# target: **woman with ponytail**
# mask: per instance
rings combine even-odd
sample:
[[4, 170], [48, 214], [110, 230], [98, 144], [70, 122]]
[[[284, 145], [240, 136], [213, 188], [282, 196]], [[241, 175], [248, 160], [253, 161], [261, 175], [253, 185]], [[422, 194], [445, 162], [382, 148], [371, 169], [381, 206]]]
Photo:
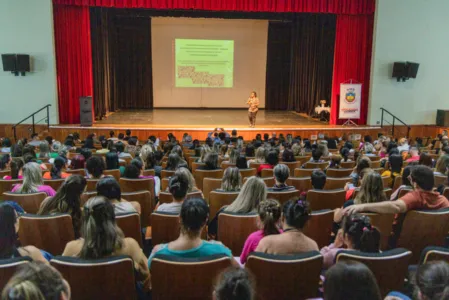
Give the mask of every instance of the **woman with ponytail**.
[[148, 284], [150, 274], [146, 262], [146, 258], [138, 243], [133, 238], [125, 238], [123, 232], [117, 225], [115, 219], [114, 207], [104, 196], [97, 196], [88, 200], [83, 209], [83, 216], [81, 232], [82, 238], [68, 243], [62, 255], [65, 256], [79, 257], [83, 259], [99, 259], [112, 256], [127, 255], [133, 259], [135, 272], [137, 276], [137, 281], [143, 281]]
[[355, 214], [357, 215], [346, 216], [343, 220], [341, 229], [338, 232], [334, 243], [320, 250], [323, 257], [323, 267], [326, 269], [331, 267], [334, 263], [337, 252], [344, 249], [344, 245], [346, 250], [356, 250], [369, 253], [378, 253], [380, 249], [380, 232], [374, 227], [371, 224], [370, 218], [366, 216]]
[[50, 171], [51, 172], [46, 172], [43, 176], [43, 178], [48, 180], [51, 179], [65, 179], [67, 178], [72, 174], [64, 172], [62, 170], [67, 168], [67, 163], [65, 159], [61, 157], [56, 157], [54, 160], [53, 165]]
[[66, 213], [71, 215], [75, 236], [76, 239], [80, 237], [81, 217], [80, 198], [85, 189], [87, 183], [85, 178], [79, 175], [73, 175], [68, 177], [58, 190], [55, 196], [46, 198], [42, 203], [38, 212], [38, 215], [49, 215], [57, 213]]
[[2, 293], [2, 300], [40, 300], [51, 299], [66, 300], [70, 299], [70, 287], [68, 283], [56, 269], [49, 265], [39, 262], [30, 262], [19, 267], [18, 271], [9, 280]]
[[240, 259], [241, 264], [245, 264], [248, 257], [250, 253], [255, 251], [259, 243], [265, 236], [279, 234], [283, 232], [279, 228], [280, 222], [279, 222], [282, 212], [280, 203], [276, 200], [268, 199], [263, 201], [259, 203], [258, 214], [259, 215], [258, 222], [258, 227], [261, 229], [249, 235], [245, 243], [241, 254]]
[[164, 203], [160, 205], [156, 208], [156, 211], [161, 212], [180, 213], [183, 202], [186, 197], [188, 191], [189, 185], [188, 178], [179, 173], [171, 177], [169, 181], [169, 190], [174, 200], [170, 203]]
[[3, 180], [22, 179], [23, 179], [22, 173], [22, 169], [24, 165], [24, 163], [22, 159], [12, 159], [10, 163], [10, 175], [7, 175], [3, 177]]
[[308, 237], [303, 233], [303, 229], [310, 217], [311, 212], [308, 202], [298, 198], [294, 198], [284, 203], [282, 216], [281, 218], [283, 233], [266, 236], [260, 242], [255, 251], [271, 254], [294, 254], [312, 251], [318, 251], [319, 249], [316, 242]]

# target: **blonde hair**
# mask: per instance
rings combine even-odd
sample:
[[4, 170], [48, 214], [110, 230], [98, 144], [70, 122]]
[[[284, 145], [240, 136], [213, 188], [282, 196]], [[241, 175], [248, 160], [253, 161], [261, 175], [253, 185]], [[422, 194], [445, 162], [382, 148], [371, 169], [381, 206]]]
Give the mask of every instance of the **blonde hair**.
[[182, 176], [182, 177], [187, 179], [188, 183], [188, 188], [187, 193], [189, 193], [197, 191], [199, 189], [196, 187], [196, 183], [194, 178], [192, 174], [188, 169], [184, 167], [181, 167], [176, 170], [174, 175], [177, 176]]
[[266, 159], [266, 154], [267, 150], [263, 147], [259, 147], [256, 151], [255, 156], [255, 161], [258, 163], [265, 163]]
[[229, 163], [234, 164], [236, 164], [236, 162], [240, 154], [240, 153], [239, 149], [233, 148], [232, 147], [229, 151]]
[[300, 156], [301, 152], [301, 146], [298, 144], [293, 144], [292, 147], [292, 151], [294, 156]]
[[318, 144], [317, 149], [322, 152], [322, 157], [328, 157], [329, 155], [329, 151], [327, 145], [323, 143], [319, 143], [321, 144]]
[[242, 178], [238, 168], [236, 167], [228, 167], [224, 172], [223, 176], [222, 181], [221, 189], [228, 192], [229, 191], [236, 191], [240, 190], [242, 183]]
[[17, 191], [17, 192], [22, 193], [33, 193], [38, 191], [39, 186], [43, 185], [42, 171], [41, 171], [40, 167], [37, 163], [33, 162], [28, 162], [30, 163], [25, 164], [22, 170], [23, 176], [23, 183]]
[[146, 162], [147, 159], [149, 154], [153, 152], [153, 148], [148, 144], [144, 144], [146, 145], [143, 145], [140, 151], [139, 156], [140, 157], [143, 164], [145, 166], [147, 165]]
[[232, 204], [227, 207], [225, 211], [237, 213], [246, 213], [255, 212], [260, 202], [266, 200], [267, 193], [266, 186], [263, 180], [257, 177], [252, 176], [245, 182], [239, 194]]
[[212, 148], [211, 148], [207, 145], [203, 145], [201, 148], [201, 152], [199, 162], [203, 163], [206, 155], [207, 153], [212, 152]]
[[447, 174], [447, 168], [449, 168], [449, 155], [443, 155], [438, 158], [438, 159], [435, 166], [435, 171], [443, 174]]
[[354, 200], [354, 204], [371, 203], [379, 202], [387, 200], [384, 190], [383, 183], [381, 175], [374, 171], [370, 169], [365, 169], [363, 172], [363, 177], [359, 193]]

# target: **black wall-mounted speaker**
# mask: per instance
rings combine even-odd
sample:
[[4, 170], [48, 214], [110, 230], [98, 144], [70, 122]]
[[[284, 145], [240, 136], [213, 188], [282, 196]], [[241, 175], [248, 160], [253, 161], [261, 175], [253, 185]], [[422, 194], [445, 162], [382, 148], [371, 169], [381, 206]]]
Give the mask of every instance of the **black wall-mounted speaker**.
[[16, 72], [16, 55], [14, 54], [2, 54], [2, 57], [3, 71], [12, 72]]
[[30, 72], [30, 56], [25, 54], [17, 54], [17, 59], [16, 63], [17, 71], [20, 72]]
[[449, 110], [437, 110], [436, 123], [437, 126], [444, 127], [449, 127]]

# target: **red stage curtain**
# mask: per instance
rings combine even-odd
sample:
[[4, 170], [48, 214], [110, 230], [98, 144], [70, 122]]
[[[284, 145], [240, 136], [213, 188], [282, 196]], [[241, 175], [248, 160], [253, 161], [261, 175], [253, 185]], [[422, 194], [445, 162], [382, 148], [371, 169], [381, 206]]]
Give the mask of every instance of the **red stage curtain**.
[[243, 11], [266, 12], [298, 12], [321, 13], [348, 14], [373, 14], [375, 9], [375, 0], [53, 0], [53, 4], [59, 4], [83, 6], [99, 6], [121, 8], [142, 8], [165, 9], [190, 9], [203, 10], [226, 11]]
[[74, 124], [80, 122], [79, 113], [79, 96], [92, 96], [92, 58], [90, 32], [90, 20], [89, 7], [69, 6], [54, 5], [54, 20], [55, 42], [57, 74], [59, 117], [59, 122], [66, 124]]
[[334, 60], [334, 66], [332, 88], [331, 113], [330, 124], [342, 124], [347, 120], [338, 120], [338, 116], [340, 84], [350, 79], [362, 83], [362, 92], [361, 115], [360, 120], [353, 120], [358, 124], [366, 124], [367, 116], [369, 89], [373, 31], [374, 15], [362, 15], [358, 16], [350, 15], [337, 15], [337, 21]]

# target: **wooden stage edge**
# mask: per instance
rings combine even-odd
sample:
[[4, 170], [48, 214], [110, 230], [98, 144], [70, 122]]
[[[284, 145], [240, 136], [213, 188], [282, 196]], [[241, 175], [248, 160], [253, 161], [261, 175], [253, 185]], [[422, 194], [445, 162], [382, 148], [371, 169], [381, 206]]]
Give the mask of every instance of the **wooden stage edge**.
[[[168, 133], [173, 133], [177, 138], [181, 138], [185, 132], [189, 133], [194, 139], [204, 140], [209, 132], [213, 130], [212, 126], [207, 126], [190, 127], [193, 125], [183, 126], [175, 126], [171, 125], [161, 126], [148, 126], [124, 124], [107, 124], [95, 125], [91, 127], [83, 127], [78, 124], [72, 125], [56, 124], [50, 126], [49, 131], [45, 125], [36, 125], [34, 130], [42, 136], [51, 135], [55, 140], [63, 141], [67, 135], [74, 132], [78, 132], [82, 138], [91, 133], [96, 133], [98, 136], [103, 135], [108, 137], [111, 130], [115, 131], [116, 135], [121, 132], [125, 132], [126, 129], [130, 129], [133, 135], [137, 136], [141, 140], [145, 140], [152, 135], [162, 138], [166, 137]], [[326, 134], [339, 137], [345, 133], [348, 134], [352, 133], [376, 137], [378, 133], [391, 134], [391, 128], [387, 127], [361, 125], [357, 127], [352, 127], [329, 125], [279, 126], [275, 125], [252, 128], [239, 126], [234, 127], [232, 126], [224, 126], [225, 130], [230, 131], [235, 128], [239, 135], [243, 136], [246, 141], [255, 138], [256, 134], [273, 133], [273, 132], [286, 134], [290, 133], [296, 136], [300, 136], [304, 138], [310, 138], [311, 135]], [[432, 125], [412, 125], [410, 135], [412, 138], [419, 137], [434, 137], [447, 128], [439, 127]], [[31, 125], [24, 124], [17, 127], [17, 138], [28, 137], [31, 135]], [[12, 124], [0, 124], [0, 137], [13, 137]], [[395, 137], [404, 137], [408, 131], [405, 126], [396, 126], [395, 133]]]

